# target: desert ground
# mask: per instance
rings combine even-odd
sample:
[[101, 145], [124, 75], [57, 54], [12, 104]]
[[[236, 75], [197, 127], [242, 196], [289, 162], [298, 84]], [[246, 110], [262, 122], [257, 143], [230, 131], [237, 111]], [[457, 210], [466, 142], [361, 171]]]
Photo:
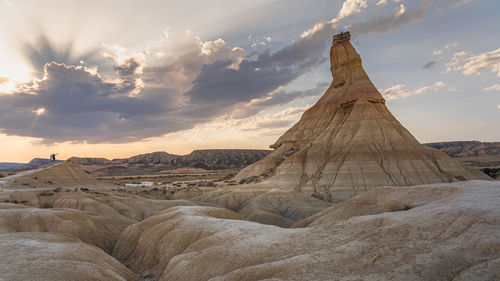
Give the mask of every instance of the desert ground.
[[[500, 181], [481, 180], [402, 187], [379, 187], [338, 203], [326, 202], [298, 191], [271, 187], [266, 184], [234, 185], [223, 181], [215, 182], [215, 186], [175, 186], [168, 184], [140, 187], [129, 187], [101, 182], [97, 187], [94, 179], [69, 162], [63, 162], [4, 180], [0, 200], [0, 246], [2, 250], [0, 272], [5, 280], [403, 280], [498, 280], [500, 264]], [[34, 178], [41, 182], [53, 182], [35, 185]]]

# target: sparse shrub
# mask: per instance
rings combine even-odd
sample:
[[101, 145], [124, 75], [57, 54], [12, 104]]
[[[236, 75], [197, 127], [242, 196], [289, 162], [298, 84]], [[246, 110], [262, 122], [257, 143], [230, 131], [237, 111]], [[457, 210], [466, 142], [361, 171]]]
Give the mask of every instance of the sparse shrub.
[[412, 209], [413, 207], [407, 204], [405, 204], [398, 202], [385, 202], [382, 206], [384, 212], [393, 212], [404, 211]]
[[47, 202], [43, 203], [40, 205], [40, 208], [53, 208], [53, 205]]
[[312, 197], [318, 199], [323, 200], [323, 196], [319, 195], [321, 194], [312, 193], [311, 196]]
[[23, 186], [29, 186], [29, 183], [22, 183]]
[[53, 184], [53, 182], [49, 180], [49, 181], [46, 182], [49, 184]]
[[500, 168], [483, 168], [485, 169], [481, 169], [484, 173], [491, 177], [491, 178], [496, 179], [500, 178]]
[[89, 192], [90, 190], [87, 188], [82, 187], [81, 189], [80, 187], [80, 190], [85, 192]]
[[50, 196], [55, 195], [51, 192], [47, 191], [43, 191], [38, 195], [43, 196]]
[[60, 189], [62, 188], [58, 187], [54, 189], [53, 192], [59, 192], [62, 190]]

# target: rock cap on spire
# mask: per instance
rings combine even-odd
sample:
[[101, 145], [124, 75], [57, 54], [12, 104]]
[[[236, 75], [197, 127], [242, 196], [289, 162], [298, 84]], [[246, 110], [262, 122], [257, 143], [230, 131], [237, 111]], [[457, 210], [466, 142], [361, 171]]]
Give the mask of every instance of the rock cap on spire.
[[336, 44], [344, 42], [349, 42], [351, 36], [349, 31], [345, 32], [342, 32], [333, 36], [333, 44]]

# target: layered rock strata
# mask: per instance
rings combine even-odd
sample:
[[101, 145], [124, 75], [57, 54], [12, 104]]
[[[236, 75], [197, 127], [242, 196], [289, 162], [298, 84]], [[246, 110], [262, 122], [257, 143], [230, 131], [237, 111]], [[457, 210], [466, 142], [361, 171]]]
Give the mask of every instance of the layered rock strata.
[[376, 186], [407, 186], [431, 183], [442, 183], [475, 179], [489, 179], [478, 171], [470, 170], [440, 151], [421, 145], [411, 133], [400, 124], [385, 105], [385, 100], [370, 80], [363, 68], [360, 56], [348, 40], [349, 36], [343, 33], [336, 36], [330, 52], [333, 81], [319, 101], [302, 115], [301, 119], [271, 146], [275, 150], [263, 159], [245, 168], [236, 176], [236, 180], [255, 180], [298, 189], [311, 191], [328, 200], [345, 199]]

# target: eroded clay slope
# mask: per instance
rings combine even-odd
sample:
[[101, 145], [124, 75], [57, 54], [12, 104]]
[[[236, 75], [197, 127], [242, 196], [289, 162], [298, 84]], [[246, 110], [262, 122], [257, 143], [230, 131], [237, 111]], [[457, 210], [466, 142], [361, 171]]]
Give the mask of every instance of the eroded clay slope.
[[175, 207], [127, 228], [119, 239], [113, 255], [144, 278], [164, 280], [258, 280], [262, 279], [285, 280], [466, 280], [494, 280], [500, 276], [498, 269], [500, 254], [500, 183], [492, 181], [469, 181], [460, 183], [402, 187], [378, 188], [332, 207], [309, 222], [306, 228], [288, 229], [245, 221], [237, 214], [226, 209], [209, 207]]
[[78, 239], [59, 234], [22, 232], [18, 233], [0, 234], [0, 280], [23, 280], [78, 281], [99, 281], [103, 280], [112, 281], [138, 281], [136, 274], [131, 271], [112, 257], [99, 248], [83, 243]]
[[100, 215], [90, 215], [79, 210], [65, 209], [42, 209], [30, 207], [19, 204], [0, 203], [0, 233], [25, 232], [43, 232], [58, 233], [77, 238], [84, 242], [98, 247], [111, 254], [116, 242], [122, 231], [129, 225], [136, 222], [131, 220], [116, 218], [111, 219]]
[[243, 216], [248, 220], [256, 222], [284, 227], [288, 227], [298, 221], [315, 214], [331, 206], [330, 202], [323, 201], [292, 189], [274, 188], [272, 186], [255, 184], [251, 185], [232, 186], [208, 192], [196, 197], [190, 199], [196, 202], [209, 203], [229, 209]]

